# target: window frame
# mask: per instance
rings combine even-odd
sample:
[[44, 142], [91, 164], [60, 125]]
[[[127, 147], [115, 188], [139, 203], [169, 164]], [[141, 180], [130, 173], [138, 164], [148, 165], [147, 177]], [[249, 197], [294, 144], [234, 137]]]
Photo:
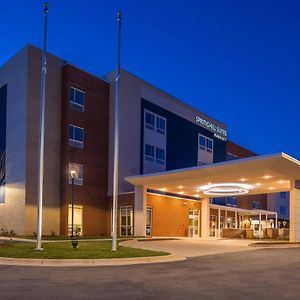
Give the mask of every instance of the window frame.
[[[153, 162], [155, 161], [156, 153], [156, 147], [154, 145], [146, 144], [145, 145], [144, 150], [144, 154], [145, 160]], [[154, 155], [150, 155], [146, 153], [147, 147], [151, 147], [151, 154], [154, 153], [152, 154]]]
[[[84, 112], [85, 108], [85, 98], [86, 92], [73, 86], [72, 85], [69, 89], [69, 101], [72, 106], [73, 107], [81, 111], [82, 112]], [[77, 102], [75, 102], [76, 96], [76, 92], [78, 92], [82, 93], [84, 98], [83, 99], [83, 105]], [[71, 90], [74, 90], [74, 99], [71, 99]]]
[[[167, 118], [164, 117], [160, 115], [146, 109], [144, 109], [144, 128], [148, 129], [163, 135], [166, 135], [167, 127]], [[154, 120], [154, 124], [147, 123], [147, 114], [151, 115], [151, 116]], [[164, 126], [165, 128], [160, 127], [161, 121], [165, 122], [164, 123]]]
[[[69, 136], [69, 144], [70, 146], [83, 149], [84, 148], [85, 132], [83, 127], [77, 126], [71, 123], [70, 123], [68, 128], [69, 130], [68, 132]], [[83, 132], [82, 137], [83, 135], [83, 140], [81, 141], [75, 139], [75, 132], [76, 128], [78, 129], [82, 129]], [[74, 130], [72, 138], [70, 137], [70, 127], [73, 127], [73, 131]]]
[[[158, 147], [154, 147], [155, 149], [155, 158], [157, 163], [161, 164], [165, 164], [166, 160], [166, 156], [165, 152], [166, 153], [165, 149]], [[163, 153], [163, 158], [159, 158], [158, 155], [161, 150]]]
[[[214, 141], [213, 139], [206, 136], [200, 133], [198, 133], [198, 149], [205, 151], [212, 154], [213, 156], [214, 150]], [[204, 145], [200, 143], [201, 139], [203, 140], [205, 145]], [[208, 146], [209, 141], [211, 144], [211, 148], [209, 147]]]
[[[123, 206], [120, 206], [120, 215], [119, 213], [120, 221], [120, 227], [119, 225], [120, 235], [122, 237], [128, 237], [133, 236], [134, 232], [133, 230], [134, 222], [134, 213], [133, 206], [127, 205]], [[124, 225], [122, 225], [122, 211], [125, 210], [126, 214], [125, 216], [126, 218], [126, 224]], [[122, 232], [122, 228], [125, 228], [126, 234], [127, 235], [123, 235]], [[128, 215], [131, 219], [131, 223], [129, 226], [128, 223]], [[130, 234], [127, 233], [130, 231]]]
[[74, 178], [74, 185], [78, 185], [81, 186], [83, 185], [84, 177], [84, 165], [82, 164], [77, 163], [73, 162], [69, 162], [69, 172], [68, 173], [69, 177], [68, 175], [69, 180], [69, 184], [72, 184], [72, 179], [70, 175], [71, 168], [70, 167], [71, 165], [75, 165], [79, 166], [81, 173], [81, 178], [79, 177]]

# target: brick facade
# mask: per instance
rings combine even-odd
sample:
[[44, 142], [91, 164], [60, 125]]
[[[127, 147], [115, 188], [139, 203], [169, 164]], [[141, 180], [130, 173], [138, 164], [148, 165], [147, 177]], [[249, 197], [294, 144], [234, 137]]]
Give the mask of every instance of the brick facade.
[[231, 141], [227, 141], [226, 146], [227, 153], [232, 155], [236, 157], [237, 158], [243, 158], [247, 157], [256, 156], [257, 154], [235, 143]]
[[[62, 70], [62, 112], [61, 157], [61, 234], [67, 235], [68, 210], [68, 206], [71, 202], [70, 198], [71, 190], [71, 186], [68, 179], [69, 173], [69, 162], [83, 164], [83, 186], [75, 185], [74, 190], [74, 204], [83, 206], [83, 235], [107, 235], [108, 230], [107, 225], [107, 207], [108, 153], [109, 99], [109, 84], [104, 81], [74, 67], [70, 65], [65, 65]], [[69, 123], [84, 128], [84, 149], [75, 148], [69, 145]], [[84, 112], [77, 111], [72, 108], [69, 102], [69, 91], [70, 87], [75, 87], [85, 92], [85, 99]]]

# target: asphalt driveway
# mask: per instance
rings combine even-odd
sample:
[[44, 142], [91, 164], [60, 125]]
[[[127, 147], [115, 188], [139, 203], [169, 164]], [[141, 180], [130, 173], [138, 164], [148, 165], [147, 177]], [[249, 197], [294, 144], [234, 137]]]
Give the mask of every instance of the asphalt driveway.
[[209, 299], [251, 300], [270, 299], [274, 300], [291, 299], [299, 300], [300, 290], [300, 248], [291, 249], [262, 249], [245, 252], [225, 253], [217, 255], [202, 256], [197, 258], [189, 258], [184, 261], [171, 263], [114, 267], [68, 267], [24, 267], [0, 266], [0, 299], [57, 299], [143, 299], [167, 300], [188, 299]]
[[221, 240], [209, 238], [210, 239], [197, 238], [193, 239], [187, 238], [181, 238], [183, 239], [162, 240], [149, 240], [145, 241], [141, 240], [132, 240], [122, 243], [127, 246], [138, 248], [161, 251], [167, 252], [180, 257], [196, 257], [217, 254], [237, 252], [254, 250], [253, 246], [252, 248], [247, 246], [252, 242], [248, 240], [221, 239]]

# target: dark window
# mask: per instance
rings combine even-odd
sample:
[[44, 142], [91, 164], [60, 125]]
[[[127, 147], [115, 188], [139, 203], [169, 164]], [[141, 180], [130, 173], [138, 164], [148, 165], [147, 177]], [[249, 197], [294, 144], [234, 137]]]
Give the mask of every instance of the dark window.
[[74, 108], [79, 109], [81, 111], [83, 111], [84, 110], [85, 94], [84, 92], [80, 90], [73, 87], [71, 87], [70, 90], [70, 102]]
[[166, 121], [165, 119], [158, 116], [156, 118], [156, 122], [157, 132], [163, 134], [165, 134], [166, 126]]
[[155, 122], [155, 118], [154, 114], [150, 113], [151, 112], [146, 112], [145, 115], [145, 119], [146, 127], [149, 129], [154, 130]]
[[83, 148], [84, 140], [84, 130], [83, 128], [72, 125], [69, 125], [69, 144], [72, 146], [80, 148]]
[[261, 202], [255, 201], [253, 201], [252, 204], [252, 208], [255, 209], [261, 209]]
[[154, 159], [154, 146], [152, 145], [146, 144], [145, 147], [145, 159], [148, 160], [153, 161]]
[[157, 147], [156, 150], [156, 159], [158, 163], [164, 164], [165, 160], [165, 150]]

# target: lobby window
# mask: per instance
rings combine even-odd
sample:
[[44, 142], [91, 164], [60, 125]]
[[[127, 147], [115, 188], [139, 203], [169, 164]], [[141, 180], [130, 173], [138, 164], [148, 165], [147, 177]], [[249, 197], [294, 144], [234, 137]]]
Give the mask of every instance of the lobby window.
[[80, 127], [70, 124], [69, 127], [69, 145], [74, 146], [72, 147], [83, 148], [84, 146], [84, 129]]
[[76, 88], [72, 87], [71, 87], [69, 91], [69, 100], [73, 108], [80, 111], [84, 111], [85, 93], [85, 92]]
[[[73, 221], [74, 235], [77, 236], [81, 236], [83, 232], [83, 224], [82, 219], [83, 211], [83, 207], [78, 205], [74, 205], [74, 223]], [[71, 235], [72, 225], [72, 205], [69, 205], [68, 208], [68, 235]]]
[[77, 185], [83, 185], [83, 165], [75, 163], [70, 162], [69, 165], [69, 182], [71, 185], [72, 181], [70, 174], [71, 171], [75, 171], [76, 173], [74, 180], [74, 184]]
[[120, 209], [120, 236], [132, 236], [133, 234], [133, 207], [131, 206], [121, 206]]
[[261, 209], [261, 202], [257, 201], [253, 201], [252, 204], [252, 208], [255, 209]]
[[145, 147], [145, 159], [149, 161], [154, 161], [154, 157], [155, 147], [152, 145], [146, 144]]
[[160, 164], [164, 164], [165, 162], [165, 150], [157, 147], [156, 150], [156, 162]]

